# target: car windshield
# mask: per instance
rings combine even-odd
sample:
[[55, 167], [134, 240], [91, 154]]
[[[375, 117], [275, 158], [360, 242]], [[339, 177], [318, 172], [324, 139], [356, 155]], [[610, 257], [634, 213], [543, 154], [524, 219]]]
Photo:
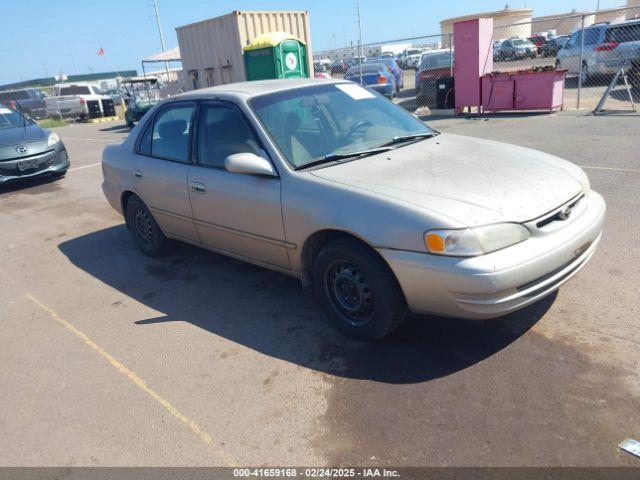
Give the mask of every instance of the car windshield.
[[249, 102], [256, 115], [287, 161], [295, 168], [330, 160], [338, 156], [344, 157], [368, 150], [379, 148], [406, 136], [436, 134], [430, 128], [406, 111], [379, 95], [352, 83], [340, 83], [289, 90], [256, 97]]
[[523, 45], [529, 45], [530, 43], [529, 41], [520, 39], [516, 39], [511, 41], [512, 45], [518, 46]]
[[24, 125], [29, 125], [33, 123], [15, 111], [0, 105], [0, 129], [4, 129], [11, 128], [20, 127]]
[[412, 49], [414, 50], [409, 50], [407, 51], [407, 55], [415, 55], [420, 54], [423, 52], [419, 49]]

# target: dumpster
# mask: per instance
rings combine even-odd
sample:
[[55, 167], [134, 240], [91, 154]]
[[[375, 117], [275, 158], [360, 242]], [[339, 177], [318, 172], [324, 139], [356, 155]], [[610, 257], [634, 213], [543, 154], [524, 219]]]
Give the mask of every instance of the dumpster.
[[305, 78], [309, 76], [307, 65], [307, 52], [305, 43], [288, 32], [271, 32], [257, 36], [248, 46], [244, 47], [245, 68], [247, 80], [279, 79], [290, 78]]

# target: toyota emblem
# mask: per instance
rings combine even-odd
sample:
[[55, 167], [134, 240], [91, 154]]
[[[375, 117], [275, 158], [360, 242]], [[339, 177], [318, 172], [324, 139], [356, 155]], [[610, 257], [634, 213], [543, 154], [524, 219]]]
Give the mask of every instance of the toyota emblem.
[[562, 221], [567, 220], [571, 213], [572, 209], [573, 208], [568, 206], [559, 211], [558, 214], [557, 218]]
[[24, 145], [19, 145], [15, 147], [15, 150], [20, 154], [24, 154], [28, 153], [29, 149], [28, 146], [23, 144]]

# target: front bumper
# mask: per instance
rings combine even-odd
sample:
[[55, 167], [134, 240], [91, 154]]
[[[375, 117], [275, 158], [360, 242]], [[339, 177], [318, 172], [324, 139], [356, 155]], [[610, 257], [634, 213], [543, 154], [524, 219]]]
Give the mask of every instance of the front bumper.
[[415, 313], [477, 319], [497, 317], [517, 310], [537, 301], [553, 292], [582, 269], [593, 255], [601, 236], [606, 208], [604, 200], [595, 192], [590, 192], [576, 207], [569, 220], [553, 222], [533, 232], [529, 239], [521, 243], [487, 255], [468, 258], [438, 256], [423, 253], [384, 249], [378, 249], [395, 274], [403, 291], [409, 307]]
[[[50, 151], [22, 158], [0, 161], [0, 184], [30, 178], [52, 174], [61, 173], [69, 169], [70, 163], [66, 149], [61, 142]], [[32, 161], [34, 167], [24, 170], [19, 170], [18, 163], [24, 161]]]

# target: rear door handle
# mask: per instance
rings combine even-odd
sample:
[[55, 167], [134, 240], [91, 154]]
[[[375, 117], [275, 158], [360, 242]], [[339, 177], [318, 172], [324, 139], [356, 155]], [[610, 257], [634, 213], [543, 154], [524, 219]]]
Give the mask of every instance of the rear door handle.
[[199, 182], [192, 182], [191, 184], [191, 188], [193, 192], [201, 194], [206, 193], [206, 186], [203, 184]]
[[134, 171], [133, 169], [133, 175], [138, 178], [142, 178], [143, 176], [143, 174], [141, 170], [139, 170], [135, 169]]

